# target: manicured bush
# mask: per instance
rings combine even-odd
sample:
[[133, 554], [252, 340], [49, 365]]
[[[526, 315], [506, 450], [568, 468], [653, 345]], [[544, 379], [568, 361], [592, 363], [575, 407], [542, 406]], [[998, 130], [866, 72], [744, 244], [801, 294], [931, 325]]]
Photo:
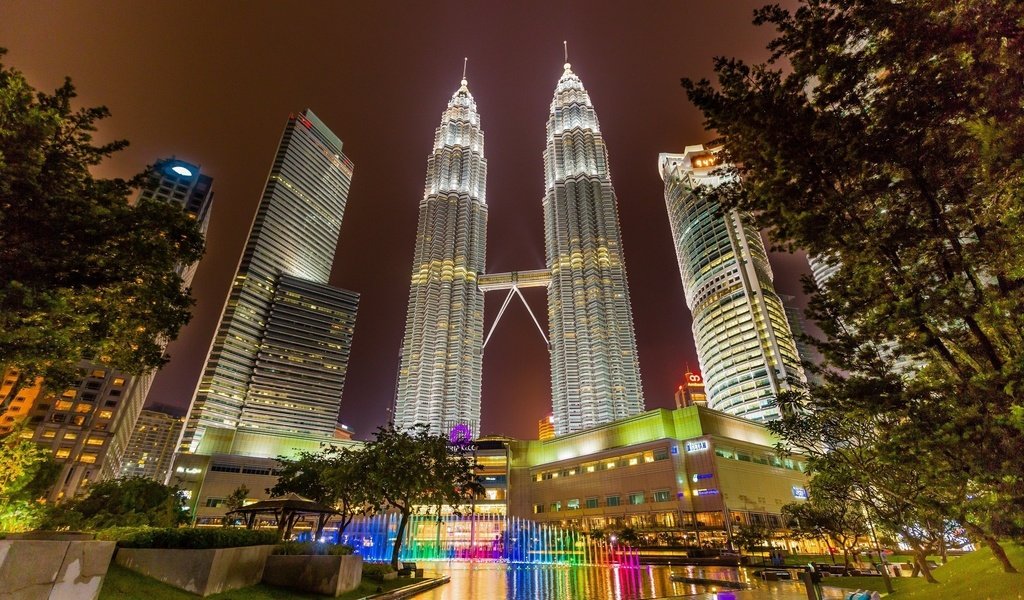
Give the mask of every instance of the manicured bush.
[[156, 528], [134, 532], [118, 540], [118, 546], [128, 548], [204, 549], [223, 548], [274, 544], [278, 541], [276, 531], [255, 530], [221, 527], [219, 528]]
[[390, 564], [384, 563], [368, 563], [364, 562], [362, 568], [363, 577], [379, 581], [383, 580], [384, 576], [395, 571]]
[[329, 544], [309, 542], [304, 542], [287, 541], [278, 544], [273, 553], [279, 555], [327, 555], [338, 556], [349, 555], [353, 553], [353, 547], [343, 544]]
[[141, 533], [152, 531], [155, 528], [148, 526], [126, 526], [122, 527], [111, 527], [97, 531], [95, 537], [97, 540], [110, 541], [119, 541], [127, 539]]

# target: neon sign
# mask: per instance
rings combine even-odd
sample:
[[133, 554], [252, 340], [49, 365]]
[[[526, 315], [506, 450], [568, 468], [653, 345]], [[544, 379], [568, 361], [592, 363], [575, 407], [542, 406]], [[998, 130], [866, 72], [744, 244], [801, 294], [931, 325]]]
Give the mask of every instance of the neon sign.
[[807, 500], [809, 497], [808, 491], [803, 486], [799, 486], [792, 486], [792, 494], [794, 498]]
[[697, 482], [703, 480], [711, 479], [713, 477], [713, 473], [694, 473], [691, 478], [693, 482]]
[[718, 490], [714, 488], [707, 488], [703, 489], [698, 489], [693, 492], [697, 496], [705, 496], [718, 495]]
[[463, 447], [471, 445], [472, 441], [472, 433], [471, 429], [468, 425], [459, 423], [450, 429], [449, 436], [450, 445]]
[[691, 442], [685, 442], [685, 449], [687, 453], [690, 453], [707, 450], [709, 448], [709, 444], [707, 440], [699, 440]]

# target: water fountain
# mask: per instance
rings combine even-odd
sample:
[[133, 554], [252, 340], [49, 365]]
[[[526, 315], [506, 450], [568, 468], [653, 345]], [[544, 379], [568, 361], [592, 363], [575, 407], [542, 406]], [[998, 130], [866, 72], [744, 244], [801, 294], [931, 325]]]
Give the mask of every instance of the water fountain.
[[[531, 520], [497, 514], [476, 513], [462, 516], [446, 515], [440, 517], [421, 515], [411, 517], [400, 556], [402, 561], [483, 561], [534, 564], [575, 565], [599, 565], [633, 567], [640, 565], [637, 550], [626, 545], [593, 538], [579, 531], [537, 523]], [[353, 521], [345, 531], [341, 541], [352, 546], [364, 559], [373, 562], [390, 560], [400, 516], [396, 514], [383, 514]]]

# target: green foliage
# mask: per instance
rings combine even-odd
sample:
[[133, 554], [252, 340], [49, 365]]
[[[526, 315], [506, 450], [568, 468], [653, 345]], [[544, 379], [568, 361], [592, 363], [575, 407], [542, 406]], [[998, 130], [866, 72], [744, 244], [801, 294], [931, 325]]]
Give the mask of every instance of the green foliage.
[[320, 555], [343, 556], [353, 554], [354, 547], [344, 544], [329, 544], [310, 542], [302, 542], [289, 541], [279, 543], [275, 548], [273, 553], [281, 555]]
[[755, 524], [747, 525], [734, 525], [732, 528], [732, 533], [730, 537], [730, 542], [738, 548], [752, 552], [769, 544], [771, 539], [772, 531], [763, 525]]
[[443, 507], [450, 507], [457, 515], [463, 506], [483, 491], [475, 472], [478, 468], [466, 447], [450, 446], [448, 437], [442, 433], [434, 434], [424, 424], [405, 430], [400, 430], [390, 426], [377, 428], [374, 441], [367, 442], [361, 455], [359, 470], [363, 478], [366, 502], [376, 511], [391, 509], [398, 511], [402, 516], [393, 547], [391, 565], [397, 569], [398, 558], [409, 518], [415, 507], [422, 507], [431, 514], [439, 514]]
[[273, 498], [293, 493], [339, 510], [339, 539], [354, 518], [372, 512], [372, 506], [367, 497], [368, 490], [364, 480], [362, 451], [330, 445], [316, 452], [303, 451], [295, 458], [279, 457], [280, 466], [278, 482], [268, 491]]
[[385, 575], [395, 572], [396, 570], [391, 564], [385, 563], [368, 563], [364, 562], [362, 568], [363, 577], [371, 579], [382, 580]]
[[[915, 545], [918, 557], [934, 542], [940, 544], [952, 520], [963, 525], [975, 539], [993, 545], [999, 536], [1024, 536], [1024, 422], [1021, 418], [1024, 383], [1024, 87], [1005, 83], [1024, 78], [1024, 5], [993, 0], [910, 0], [902, 2], [804, 0], [795, 12], [772, 5], [755, 12], [755, 22], [775, 27], [771, 63], [752, 66], [732, 58], [715, 59], [716, 82], [683, 80], [684, 89], [722, 139], [730, 183], [712, 192], [724, 206], [750, 214], [778, 245], [833, 260], [840, 269], [820, 290], [814, 287], [809, 312], [830, 338], [818, 345], [827, 359], [824, 387], [778, 399], [787, 416], [777, 428], [789, 447], [811, 453], [815, 477], [852, 478], [856, 498], [877, 519]], [[897, 370], [897, 358], [912, 359], [918, 366], [910, 372]]]
[[869, 532], [864, 506], [857, 501], [857, 494], [849, 480], [838, 481], [825, 475], [813, 479], [808, 500], [791, 503], [782, 507], [782, 513], [791, 532], [800, 537], [824, 540], [840, 548], [844, 556], [844, 564], [849, 563], [849, 554], [856, 546], [859, 538], [868, 536]]
[[[225, 502], [228, 512], [235, 511], [243, 507], [250, 492], [249, 488], [245, 484], [241, 484], [226, 497]], [[225, 526], [236, 524], [237, 518], [224, 516], [221, 523]]]
[[626, 527], [617, 533], [617, 537], [618, 541], [625, 544], [634, 545], [640, 542], [640, 537], [636, 530], [631, 527]]
[[16, 367], [26, 382], [43, 375], [50, 386], [61, 388], [76, 379], [75, 364], [83, 357], [101, 357], [108, 365], [129, 373], [139, 373], [164, 364], [163, 346], [190, 318], [191, 299], [174, 267], [195, 262], [202, 255], [202, 236], [197, 223], [177, 207], [153, 200], [132, 205], [127, 200], [140, 179], [95, 179], [89, 170], [128, 144], [124, 140], [96, 146], [91, 139], [97, 122], [110, 115], [105, 107], [72, 109], [75, 91], [69, 80], [51, 94], [35, 91], [19, 71], [0, 65], [0, 273], [0, 365]]
[[277, 532], [270, 530], [255, 530], [217, 527], [218, 528], [159, 528], [145, 529], [130, 533], [118, 540], [118, 546], [129, 548], [203, 549], [240, 547], [247, 546], [277, 544]]
[[129, 477], [103, 481], [93, 484], [87, 496], [54, 506], [43, 523], [43, 527], [55, 529], [81, 529], [94, 530], [115, 527], [149, 526], [158, 527], [173, 527], [188, 521], [188, 516], [179, 490], [142, 477]]
[[61, 467], [53, 458], [51, 452], [22, 437], [24, 426], [20, 426], [0, 439], [0, 531], [23, 531], [36, 528], [45, 514], [45, 505], [39, 501], [53, 484]]

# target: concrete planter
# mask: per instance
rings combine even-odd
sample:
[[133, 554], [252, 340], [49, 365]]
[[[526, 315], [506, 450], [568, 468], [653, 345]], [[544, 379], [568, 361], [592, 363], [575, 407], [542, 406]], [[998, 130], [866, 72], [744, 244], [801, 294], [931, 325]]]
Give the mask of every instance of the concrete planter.
[[5, 600], [95, 600], [98, 596], [114, 550], [115, 542], [74, 539], [0, 539], [0, 599]]
[[362, 575], [362, 557], [357, 555], [336, 556], [324, 555], [270, 555], [267, 560], [263, 575], [263, 582], [270, 585], [296, 590], [330, 596], [338, 596], [359, 586]]
[[154, 549], [120, 548], [114, 560], [119, 565], [170, 585], [204, 597], [213, 594], [233, 590], [258, 584], [262, 579], [266, 561], [273, 549], [274, 545], [261, 545], [244, 547], [213, 549]]

